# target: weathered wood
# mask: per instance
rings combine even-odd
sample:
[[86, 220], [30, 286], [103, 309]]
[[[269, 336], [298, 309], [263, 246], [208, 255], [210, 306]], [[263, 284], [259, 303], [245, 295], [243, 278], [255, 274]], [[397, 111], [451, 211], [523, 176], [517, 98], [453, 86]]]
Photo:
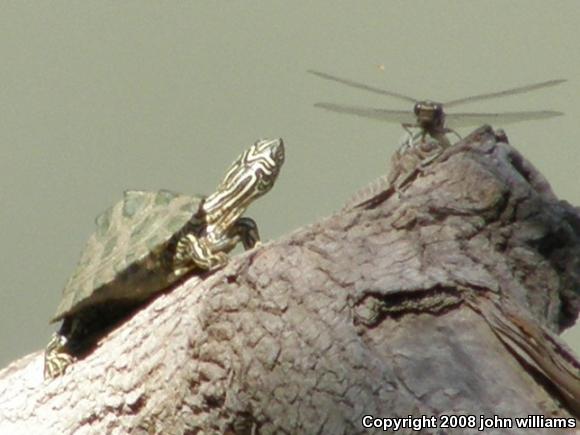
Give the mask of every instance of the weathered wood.
[[[482, 128], [410, 177], [402, 194], [379, 182], [330, 217], [234, 258], [226, 268], [204, 279], [194, 277], [161, 296], [102, 339], [98, 347], [84, 359], [76, 362], [64, 376], [52, 381], [42, 380], [42, 358], [39, 352], [15, 362], [0, 373], [0, 434], [221, 433], [355, 434], [373, 431], [362, 427], [363, 415], [385, 418], [443, 414], [512, 417], [580, 417], [580, 365], [555, 335], [574, 323], [580, 309], [580, 211], [555, 197], [545, 179], [514, 149], [488, 128]], [[553, 429], [512, 429], [513, 433], [553, 433]], [[473, 430], [444, 430], [440, 433], [477, 432]], [[504, 429], [489, 429], [484, 433], [510, 433]]]

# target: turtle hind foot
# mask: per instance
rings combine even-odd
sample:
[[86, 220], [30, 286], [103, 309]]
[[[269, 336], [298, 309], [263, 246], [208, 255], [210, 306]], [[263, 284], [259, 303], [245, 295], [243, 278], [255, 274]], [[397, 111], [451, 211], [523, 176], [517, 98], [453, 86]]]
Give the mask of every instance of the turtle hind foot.
[[69, 353], [67, 345], [68, 340], [65, 336], [57, 333], [55, 333], [46, 347], [44, 357], [44, 379], [53, 379], [64, 374], [69, 365], [70, 365], [74, 362], [75, 358]]

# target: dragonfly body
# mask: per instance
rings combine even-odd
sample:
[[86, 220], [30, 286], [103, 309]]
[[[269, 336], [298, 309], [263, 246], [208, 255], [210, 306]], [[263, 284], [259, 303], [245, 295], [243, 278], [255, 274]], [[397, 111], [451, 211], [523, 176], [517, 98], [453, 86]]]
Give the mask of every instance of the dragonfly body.
[[[319, 77], [359, 89], [396, 98], [413, 104], [413, 111], [394, 110], [328, 103], [316, 103], [315, 106], [326, 110], [389, 122], [399, 122], [409, 135], [391, 159], [391, 169], [388, 179], [390, 185], [400, 195], [415, 175], [422, 172], [426, 167], [436, 161], [451, 144], [447, 137], [447, 133], [453, 133], [461, 138], [453, 128], [500, 122], [504, 124], [537, 119], [543, 119], [562, 115], [562, 112], [550, 111], [506, 112], [502, 113], [446, 113], [447, 108], [476, 101], [504, 96], [519, 94], [559, 84], [566, 80], [554, 80], [513, 88], [508, 90], [472, 96], [443, 103], [426, 100], [420, 100], [398, 93], [377, 88], [347, 79], [316, 71], [308, 71]], [[413, 127], [419, 131], [413, 132]]]
[[446, 134], [453, 131], [445, 126], [445, 113], [443, 109], [443, 104], [426, 100], [415, 103], [413, 110], [413, 112], [416, 118], [416, 123], [402, 123], [403, 128], [409, 133], [409, 140], [412, 141], [413, 135], [409, 128], [418, 127], [421, 131], [421, 138], [424, 142], [426, 135], [429, 135], [441, 143], [442, 145], [447, 146], [450, 144], [446, 137]]
[[538, 119], [544, 119], [562, 115], [562, 112], [552, 111], [529, 111], [494, 113], [445, 113], [447, 108], [476, 101], [493, 98], [524, 93], [537, 89], [553, 86], [566, 81], [561, 79], [548, 81], [524, 86], [501, 91], [472, 96], [442, 103], [425, 100], [419, 100], [402, 94], [373, 87], [347, 79], [340, 78], [329, 74], [310, 70], [309, 72], [319, 77], [341, 83], [348, 86], [414, 103], [413, 111], [407, 111], [383, 109], [327, 103], [316, 103], [314, 106], [335, 112], [344, 113], [389, 122], [396, 122], [402, 125], [412, 138], [409, 128], [420, 128], [422, 140], [428, 135], [439, 141], [444, 146], [450, 145], [445, 134], [454, 132], [453, 128], [498, 122], [505, 124]]
[[442, 104], [433, 102], [426, 100], [415, 104], [413, 111], [417, 120], [417, 126], [426, 131], [443, 131], [445, 128], [445, 115]]

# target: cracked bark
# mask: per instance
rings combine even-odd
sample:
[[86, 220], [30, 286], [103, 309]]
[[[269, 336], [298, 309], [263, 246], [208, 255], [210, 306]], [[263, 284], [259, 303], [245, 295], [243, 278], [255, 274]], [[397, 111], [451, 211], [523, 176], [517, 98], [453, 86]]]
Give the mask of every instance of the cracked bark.
[[[383, 181], [375, 182], [336, 214], [233, 259], [227, 267], [206, 278], [193, 277], [159, 297], [100, 340], [99, 346], [58, 380], [43, 382], [41, 351], [22, 358], [0, 372], [0, 433], [11, 433], [132, 433], [260, 433], [357, 434], [371, 431], [362, 427], [362, 416], [386, 417], [452, 414], [456, 415], [580, 417], [580, 365], [556, 335], [575, 322], [580, 306], [580, 210], [556, 198], [543, 176], [500, 136], [485, 126], [443, 153], [435, 162], [413, 175], [401, 197]], [[554, 433], [551, 429], [536, 429], [533, 433]], [[422, 433], [470, 432], [427, 430]], [[505, 430], [489, 430], [485, 433], [510, 433]]]

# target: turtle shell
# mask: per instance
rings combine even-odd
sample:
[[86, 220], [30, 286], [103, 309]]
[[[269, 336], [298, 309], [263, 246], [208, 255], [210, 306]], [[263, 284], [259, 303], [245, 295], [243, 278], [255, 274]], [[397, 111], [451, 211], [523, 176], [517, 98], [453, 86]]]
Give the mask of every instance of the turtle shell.
[[202, 197], [182, 195], [165, 190], [157, 191], [141, 191], [131, 190], [125, 192], [123, 199], [108, 209], [96, 218], [96, 230], [90, 237], [82, 253], [76, 269], [65, 286], [60, 304], [52, 321], [56, 321], [73, 316], [86, 309], [95, 307], [101, 304], [130, 302], [135, 303], [146, 300], [153, 294], [162, 290], [179, 278], [172, 270], [164, 255], [181, 232], [187, 226], [191, 226], [191, 230], [201, 222], [191, 218], [198, 210]]

